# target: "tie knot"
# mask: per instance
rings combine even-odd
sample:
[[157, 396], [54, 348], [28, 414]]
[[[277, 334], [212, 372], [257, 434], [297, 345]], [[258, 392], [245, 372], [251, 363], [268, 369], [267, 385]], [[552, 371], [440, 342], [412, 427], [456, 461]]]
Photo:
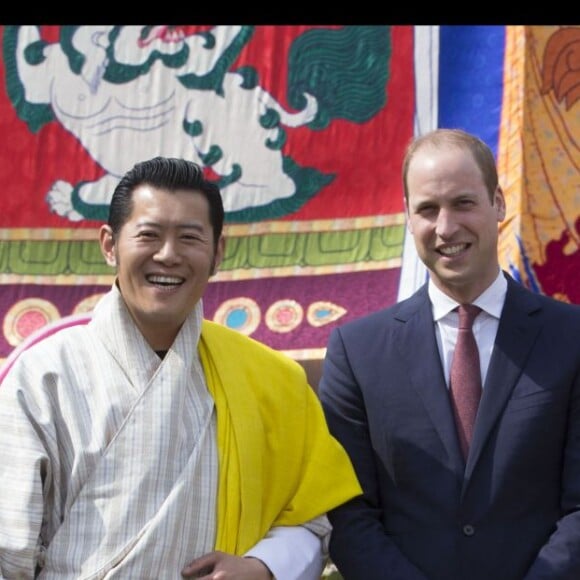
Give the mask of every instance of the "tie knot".
[[481, 311], [481, 308], [475, 305], [471, 304], [461, 304], [457, 309], [459, 316], [459, 328], [471, 328], [474, 320]]

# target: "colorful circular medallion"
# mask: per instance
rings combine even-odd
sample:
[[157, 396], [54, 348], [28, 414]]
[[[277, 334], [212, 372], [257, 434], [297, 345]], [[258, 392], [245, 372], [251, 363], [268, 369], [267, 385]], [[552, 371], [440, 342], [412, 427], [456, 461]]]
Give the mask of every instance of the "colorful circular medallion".
[[274, 302], [268, 309], [265, 317], [266, 323], [269, 329], [275, 332], [282, 333], [290, 332], [296, 328], [302, 322], [304, 314], [302, 306], [295, 300], [286, 299]]
[[43, 299], [37, 298], [27, 298], [16, 303], [9, 309], [4, 319], [3, 328], [4, 335], [8, 343], [13, 346], [17, 346], [29, 335], [47, 324], [60, 318], [60, 314], [57, 308], [53, 303]]
[[258, 305], [253, 299], [245, 297], [237, 297], [223, 302], [216, 311], [214, 317], [214, 321], [246, 335], [250, 335], [255, 331], [259, 324], [261, 319], [260, 309]]

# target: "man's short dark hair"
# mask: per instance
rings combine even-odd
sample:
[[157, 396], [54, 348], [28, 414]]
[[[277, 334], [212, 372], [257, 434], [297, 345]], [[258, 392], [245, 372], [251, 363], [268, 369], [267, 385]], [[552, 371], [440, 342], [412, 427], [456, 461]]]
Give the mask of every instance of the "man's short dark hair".
[[201, 193], [208, 200], [210, 222], [212, 226], [214, 242], [216, 246], [221, 235], [224, 221], [224, 212], [223, 203], [220, 191], [216, 184], [205, 178], [201, 166], [192, 161], [179, 158], [172, 158], [159, 156], [148, 160], [139, 162], [123, 176], [114, 191], [109, 209], [108, 224], [112, 230], [113, 236], [117, 236], [123, 226], [128, 220], [133, 208], [132, 194], [137, 187], [143, 184], [173, 192], [181, 190]]

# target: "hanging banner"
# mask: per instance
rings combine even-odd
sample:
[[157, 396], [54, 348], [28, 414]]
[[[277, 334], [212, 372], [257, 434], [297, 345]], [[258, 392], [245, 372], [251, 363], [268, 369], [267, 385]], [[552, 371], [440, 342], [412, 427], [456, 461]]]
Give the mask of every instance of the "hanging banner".
[[65, 317], [88, 312], [112, 283], [114, 274], [105, 264], [96, 241], [99, 227], [106, 220], [108, 203], [118, 179], [137, 162], [159, 155], [195, 160], [221, 188], [226, 212], [226, 259], [209, 286], [204, 302], [205, 315], [300, 359], [321, 358], [331, 327], [396, 301], [404, 233], [404, 220], [400, 173], [403, 151], [413, 131], [414, 95], [412, 26], [135, 26], [91, 25], [85, 26], [1, 26], [2, 42], [0, 105], [0, 183], [2, 187], [0, 293], [0, 360], [37, 328]]

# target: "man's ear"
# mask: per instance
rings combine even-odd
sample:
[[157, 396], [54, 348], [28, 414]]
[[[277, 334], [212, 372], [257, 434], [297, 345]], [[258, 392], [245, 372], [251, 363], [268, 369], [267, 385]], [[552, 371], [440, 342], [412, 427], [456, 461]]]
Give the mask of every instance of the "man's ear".
[[116, 267], [115, 246], [114, 236], [111, 227], [106, 224], [100, 227], [99, 236], [100, 248], [103, 255], [107, 264], [112, 267]]
[[223, 259], [225, 251], [225, 238], [222, 234], [219, 239], [217, 244], [213, 262], [210, 274], [211, 277], [216, 274]]
[[413, 230], [410, 218], [409, 209], [406, 200], [404, 200], [404, 210], [406, 225], [407, 230], [409, 234], [413, 235]]
[[494, 205], [496, 206], [498, 215], [498, 222], [502, 222], [505, 218], [506, 214], [506, 202], [504, 193], [501, 187], [498, 185], [494, 194]]

